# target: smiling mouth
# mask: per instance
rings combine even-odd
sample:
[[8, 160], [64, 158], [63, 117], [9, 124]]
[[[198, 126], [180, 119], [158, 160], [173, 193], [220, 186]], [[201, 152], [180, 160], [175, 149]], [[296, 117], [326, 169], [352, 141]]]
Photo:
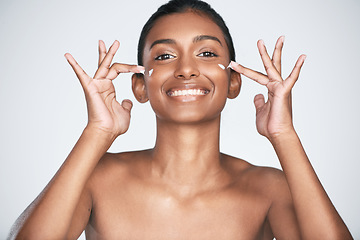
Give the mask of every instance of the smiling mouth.
[[209, 90], [199, 89], [186, 89], [184, 90], [169, 90], [167, 93], [167, 95], [171, 97], [184, 96], [203, 96], [209, 93], [210, 92]]

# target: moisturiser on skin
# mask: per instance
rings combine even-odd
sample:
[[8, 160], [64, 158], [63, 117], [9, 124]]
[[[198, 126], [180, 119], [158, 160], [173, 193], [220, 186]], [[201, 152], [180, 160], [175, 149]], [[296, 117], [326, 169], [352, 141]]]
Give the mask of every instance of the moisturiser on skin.
[[225, 66], [221, 64], [218, 64], [218, 65], [221, 69], [225, 70]]

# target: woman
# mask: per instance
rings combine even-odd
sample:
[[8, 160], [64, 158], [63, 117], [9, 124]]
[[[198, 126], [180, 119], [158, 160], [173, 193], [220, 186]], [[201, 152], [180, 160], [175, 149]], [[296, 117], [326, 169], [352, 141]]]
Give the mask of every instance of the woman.
[[[281, 54], [284, 38], [278, 39], [271, 59], [262, 40], [257, 43], [267, 76], [235, 63], [235, 55], [230, 34], [221, 17], [206, 4], [199, 1], [186, 1], [174, 0], [161, 7], [149, 20], [141, 33], [138, 51], [139, 66], [111, 63], [120, 44], [116, 40], [107, 52], [103, 41], [99, 42], [99, 68], [92, 79], [85, 73], [70, 54], [65, 55], [80, 81], [85, 93], [88, 109], [89, 121], [76, 145], [58, 172], [39, 196], [19, 218], [12, 232], [13, 238], [46, 239], [76, 239], [85, 228], [88, 239], [274, 239], [352, 239], [351, 235], [320, 184], [303, 149], [292, 124], [291, 103], [291, 90], [298, 78], [305, 56], [300, 56], [291, 74], [284, 81], [281, 77]], [[239, 94], [241, 83], [241, 73], [268, 88], [269, 96], [267, 103], [261, 94], [254, 98], [257, 115], [257, 128], [259, 133], [267, 137], [274, 147], [284, 172], [271, 168], [254, 166], [243, 160], [219, 152], [220, 115], [227, 98], [234, 98]], [[132, 103], [126, 99], [120, 104], [116, 99], [112, 81], [122, 72], [133, 72], [132, 83], [134, 95], [139, 102], [149, 101], [156, 115], [157, 135], [155, 148], [143, 151], [111, 154], [106, 152], [116, 138], [126, 132], [129, 126]]]

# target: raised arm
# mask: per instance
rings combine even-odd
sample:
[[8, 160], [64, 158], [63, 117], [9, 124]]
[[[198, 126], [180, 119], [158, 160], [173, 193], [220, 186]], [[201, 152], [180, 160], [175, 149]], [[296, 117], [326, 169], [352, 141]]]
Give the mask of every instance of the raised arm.
[[[267, 75], [261, 73], [242, 66], [242, 65], [232, 62], [231, 66], [234, 70], [267, 87], [268, 91], [268, 99], [266, 103], [263, 95], [255, 95], [254, 102], [256, 109], [256, 124], [258, 132], [269, 139], [273, 146], [277, 154], [286, 178], [290, 191], [301, 236], [302, 239], [353, 239], [346, 226], [334, 207], [321, 184], [305, 152], [298, 136], [295, 131], [292, 120], [291, 91], [300, 74], [300, 70], [306, 57], [305, 55], [301, 55], [297, 61], [294, 68], [289, 76], [284, 81], [281, 76], [281, 53], [284, 41], [284, 37], [280, 37], [277, 41], [272, 59], [268, 54], [263, 41], [259, 40], [257, 44]], [[284, 236], [281, 232], [286, 232], [286, 229], [281, 228], [273, 229], [275, 236], [278, 240], [277, 234]], [[276, 221], [283, 216], [276, 214], [276, 218], [270, 218], [270, 220]]]
[[[140, 73], [144, 69], [138, 66], [115, 63], [111, 65], [112, 60], [119, 46], [119, 42], [115, 41], [107, 53], [104, 42], [99, 41], [99, 67], [93, 78], [89, 77], [70, 54], [64, 54], [79, 79], [85, 94], [88, 112], [88, 124], [71, 152], [53, 178], [41, 193], [22, 214], [15, 223], [8, 239], [62, 239], [77, 238], [86, 226], [91, 212], [91, 197], [85, 186], [90, 176], [98, 162], [118, 136], [126, 132], [129, 126], [131, 105], [131, 100], [125, 100], [120, 104], [116, 99], [114, 86], [112, 82], [120, 73], [125, 72]], [[77, 216], [73, 217], [76, 211]]]

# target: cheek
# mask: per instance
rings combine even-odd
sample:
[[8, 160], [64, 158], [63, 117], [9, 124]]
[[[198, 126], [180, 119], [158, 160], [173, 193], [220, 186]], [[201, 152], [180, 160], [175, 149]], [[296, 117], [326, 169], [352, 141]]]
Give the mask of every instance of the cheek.
[[155, 65], [153, 66], [150, 65], [146, 67], [145, 76], [145, 83], [147, 91], [147, 95], [154, 110], [156, 108], [155, 106], [161, 105], [166, 101], [162, 98], [165, 98], [165, 95], [163, 93], [163, 86], [167, 79], [170, 79], [173, 74], [170, 67], [158, 66]]
[[226, 68], [227, 64], [226, 64], [222, 62], [216, 62], [212, 63], [205, 63], [199, 64], [199, 69], [201, 74], [203, 75], [212, 82], [215, 87], [215, 91], [218, 92], [223, 92], [225, 91], [227, 93], [229, 85], [230, 73], [230, 69]]
[[[216, 62], [212, 63], [204, 63], [198, 66], [201, 73], [208, 79], [212, 82], [214, 88], [211, 105], [211, 109], [220, 113], [224, 107], [226, 103], [228, 95], [229, 90], [230, 76], [230, 69], [227, 68], [228, 64], [224, 62]], [[218, 65], [219, 64], [224, 66], [223, 68]]]
[[173, 71], [170, 67], [162, 66], [150, 65], [146, 67], [145, 74], [145, 82], [148, 90], [152, 91], [155, 90], [159, 91], [166, 80], [166, 79], [170, 79], [173, 75]]

